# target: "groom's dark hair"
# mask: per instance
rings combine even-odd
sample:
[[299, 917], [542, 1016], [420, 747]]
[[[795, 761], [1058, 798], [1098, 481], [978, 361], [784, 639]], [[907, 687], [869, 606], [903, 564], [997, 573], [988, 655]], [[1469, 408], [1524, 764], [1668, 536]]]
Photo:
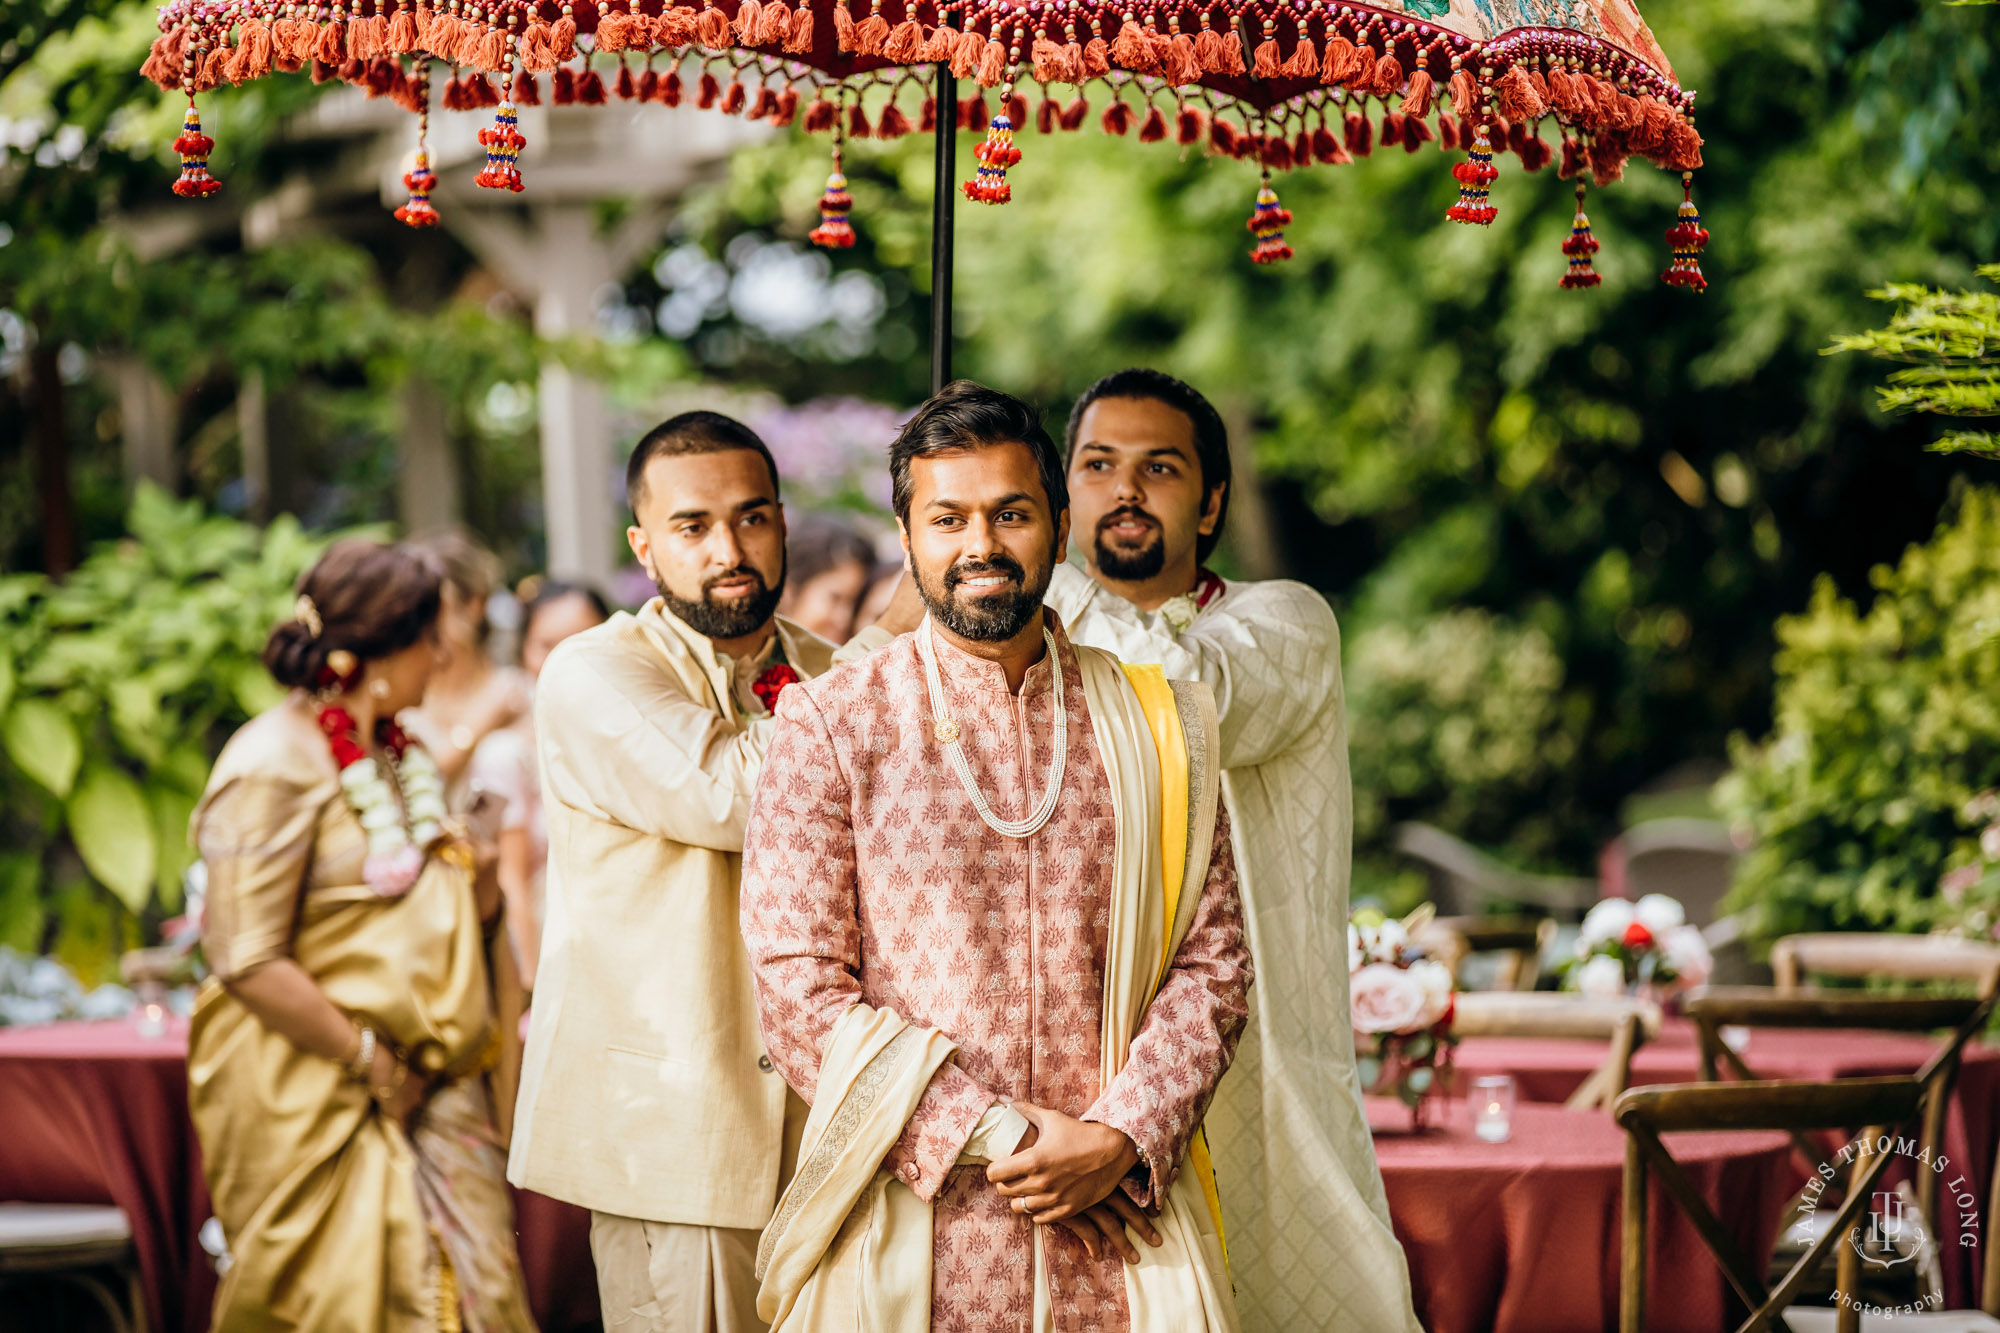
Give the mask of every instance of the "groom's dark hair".
[[913, 487], [909, 466], [914, 459], [956, 453], [1004, 443], [1021, 443], [1035, 457], [1053, 521], [1069, 507], [1065, 471], [1060, 453], [1034, 408], [1020, 399], [963, 378], [949, 384], [921, 405], [890, 447], [893, 511], [907, 526]]

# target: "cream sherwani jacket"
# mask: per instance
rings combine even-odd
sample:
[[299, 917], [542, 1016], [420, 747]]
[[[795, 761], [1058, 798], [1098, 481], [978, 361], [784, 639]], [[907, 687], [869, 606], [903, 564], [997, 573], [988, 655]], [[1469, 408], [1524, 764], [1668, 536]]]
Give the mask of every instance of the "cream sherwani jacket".
[[1047, 598], [1078, 643], [1106, 649], [1129, 661], [1161, 663], [1168, 677], [1205, 681], [1218, 701], [1223, 795], [1230, 813], [1248, 937], [1259, 985], [1235, 1065], [1219, 1085], [1207, 1122], [1244, 1333], [1313, 1329], [1320, 1333], [1385, 1333], [1416, 1328], [1405, 1256], [1393, 1233], [1357, 1078], [1349, 1005], [1346, 937], [1351, 861], [1352, 809], [1338, 624], [1324, 598], [1298, 582], [1233, 582], [1205, 608], [1149, 614], [1104, 589], [1072, 565], [1056, 569]]
[[[549, 657], [536, 690], [536, 725], [549, 840], [545, 931], [522, 1073], [508, 1175], [516, 1185], [603, 1212], [657, 1222], [748, 1229], [763, 1227], [779, 1194], [787, 1089], [761, 1047], [748, 960], [739, 930], [739, 874], [746, 818], [774, 723], [767, 717], [747, 722], [731, 701], [732, 663], [654, 600], [635, 615], [623, 613], [562, 643]], [[780, 619], [777, 632], [787, 661], [806, 679], [829, 668], [832, 648], [808, 632]]]

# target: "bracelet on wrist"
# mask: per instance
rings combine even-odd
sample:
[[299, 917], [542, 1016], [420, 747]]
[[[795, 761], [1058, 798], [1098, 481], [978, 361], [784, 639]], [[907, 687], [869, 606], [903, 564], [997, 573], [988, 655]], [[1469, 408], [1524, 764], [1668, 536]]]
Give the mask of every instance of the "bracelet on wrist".
[[370, 1025], [356, 1020], [354, 1025], [358, 1038], [358, 1047], [356, 1053], [346, 1064], [348, 1075], [355, 1080], [365, 1084], [371, 1076], [374, 1058], [378, 1045], [378, 1035]]

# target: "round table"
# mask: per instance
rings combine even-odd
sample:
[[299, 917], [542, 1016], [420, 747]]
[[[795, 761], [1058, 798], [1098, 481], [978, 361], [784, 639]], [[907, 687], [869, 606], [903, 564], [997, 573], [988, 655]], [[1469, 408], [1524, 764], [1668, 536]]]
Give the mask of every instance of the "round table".
[[[1815, 1080], [1909, 1074], [1921, 1067], [1940, 1047], [1940, 1038], [1918, 1034], [1866, 1031], [1756, 1029], [1739, 1055], [1760, 1078]], [[1462, 1089], [1473, 1076], [1512, 1074], [1523, 1103], [1563, 1103], [1604, 1060], [1603, 1042], [1538, 1038], [1476, 1037], [1463, 1040], [1454, 1053], [1454, 1085]], [[2000, 1136], [2000, 1046], [1976, 1040], [1966, 1046], [1946, 1125], [1944, 1153], [1966, 1168], [1966, 1178], [1983, 1214], [1995, 1163], [1996, 1136]], [[1656, 1038], [1637, 1051], [1632, 1066], [1633, 1085], [1700, 1081], [1701, 1073], [1695, 1024], [1686, 1018], [1667, 1018]], [[1955, 1309], [1975, 1307], [1983, 1234], [1962, 1238], [1956, 1209], [1942, 1209], [1938, 1220], [1947, 1306]], [[1794, 1189], [1804, 1183], [1807, 1164], [1793, 1159]]]
[[[211, 1261], [195, 1238], [211, 1211], [186, 1094], [186, 1021], [172, 1019], [161, 1037], [143, 1037], [129, 1022], [67, 1023], [0, 1030], [0, 1200], [115, 1204], [129, 1217], [149, 1303], [149, 1327], [167, 1333], [199, 1333], [208, 1328], [216, 1281]], [[517, 1238], [533, 1311], [544, 1333], [596, 1327], [598, 1305], [585, 1210], [518, 1190], [515, 1194]]]
[[[1454, 1097], [1431, 1108], [1432, 1128], [1412, 1133], [1408, 1109], [1395, 1100], [1370, 1098], [1367, 1107], [1396, 1234], [1408, 1257], [1419, 1317], [1429, 1333], [1597, 1333], [1618, 1323], [1620, 1210], [1625, 1137], [1607, 1114], [1529, 1103], [1515, 1107], [1510, 1141], [1493, 1145], [1473, 1137], [1467, 1103]], [[1772, 1131], [1666, 1135], [1667, 1146], [1747, 1254], [1768, 1257], [1795, 1179], [1786, 1136]], [[1713, 1333], [1737, 1322], [1726, 1280], [1692, 1227], [1655, 1182], [1651, 1201], [1648, 1268], [1653, 1296], [1647, 1326], [1651, 1333]]]

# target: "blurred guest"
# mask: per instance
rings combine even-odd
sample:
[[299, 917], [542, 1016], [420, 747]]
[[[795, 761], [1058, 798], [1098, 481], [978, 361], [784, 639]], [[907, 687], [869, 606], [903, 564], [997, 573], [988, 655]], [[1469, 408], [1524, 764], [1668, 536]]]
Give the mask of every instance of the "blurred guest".
[[465, 809], [470, 793], [465, 778], [473, 754], [484, 737], [512, 724], [526, 713], [529, 703], [526, 674], [513, 668], [496, 666], [488, 650], [487, 606], [501, 579], [498, 559], [463, 532], [453, 529], [415, 540], [411, 547], [429, 556], [443, 571], [442, 609], [439, 618], [441, 660], [420, 705], [401, 719], [429, 747], [446, 779], [449, 803], [454, 812]]
[[868, 588], [860, 601], [856, 616], [856, 625], [862, 627], [872, 626], [887, 615], [900, 594], [907, 599], [915, 596], [912, 585], [906, 584], [904, 562], [896, 560], [878, 562], [873, 571]]
[[[547, 852], [547, 838], [531, 713], [525, 713], [512, 724], [488, 734], [476, 748], [469, 771], [472, 793], [491, 793], [501, 804], [498, 829], [498, 873], [514, 954], [523, 986], [532, 991], [538, 962], [543, 882]], [[522, 668], [533, 682], [556, 643], [603, 622], [612, 614], [603, 597], [592, 587], [541, 579], [525, 597], [522, 624]]]
[[833, 644], [844, 643], [853, 633], [860, 604], [873, 576], [875, 560], [871, 545], [844, 522], [824, 516], [805, 514], [789, 526], [786, 543], [787, 581], [777, 612]]
[[430, 561], [410, 548], [353, 540], [336, 543], [301, 581], [293, 617], [272, 632], [263, 660], [289, 696], [239, 729], [220, 754], [192, 823], [208, 882], [202, 937], [212, 975], [198, 996], [190, 1035], [189, 1094], [214, 1208], [230, 1253], [213, 1310], [216, 1330], [325, 1329], [531, 1331], [488, 1076], [512, 1033], [495, 1004], [496, 987], [513, 986], [507, 951], [490, 949], [502, 923], [499, 888], [489, 860], [448, 825], [438, 764], [395, 721], [424, 696], [439, 654], [440, 579]]

